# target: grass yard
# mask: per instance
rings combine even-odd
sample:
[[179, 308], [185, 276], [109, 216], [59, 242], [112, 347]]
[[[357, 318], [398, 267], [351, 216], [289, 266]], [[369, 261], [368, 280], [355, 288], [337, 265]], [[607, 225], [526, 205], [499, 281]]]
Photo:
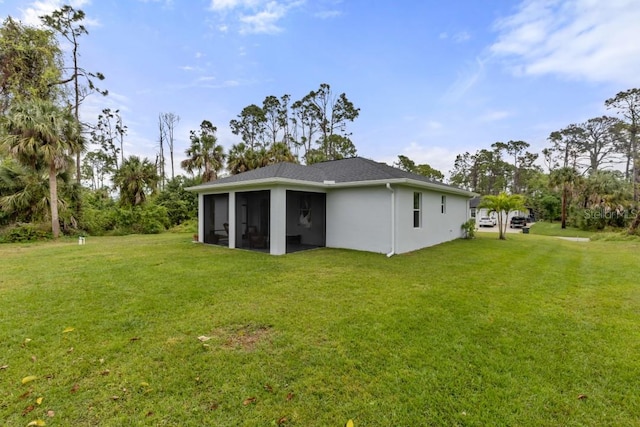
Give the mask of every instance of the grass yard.
[[532, 225], [530, 229], [530, 233], [533, 234], [550, 236], [577, 237], [590, 238], [597, 232], [584, 230], [573, 227], [568, 227], [564, 229], [561, 228], [561, 222], [555, 222], [551, 223], [547, 222], [541, 221]]
[[49, 243], [0, 246], [0, 424], [20, 427], [41, 419], [48, 426], [343, 426], [351, 418], [356, 426], [640, 426], [640, 242], [573, 242], [545, 236], [515, 234], [500, 242], [492, 233], [470, 241], [457, 241], [388, 259], [383, 255], [324, 249], [278, 257], [190, 243], [190, 234], [89, 238], [84, 247], [71, 240]]

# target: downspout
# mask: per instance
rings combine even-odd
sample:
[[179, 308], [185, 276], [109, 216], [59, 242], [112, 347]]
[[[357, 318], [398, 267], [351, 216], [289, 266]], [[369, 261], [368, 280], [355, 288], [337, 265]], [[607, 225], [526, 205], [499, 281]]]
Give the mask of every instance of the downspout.
[[395, 222], [395, 192], [390, 183], [386, 183], [386, 187], [391, 193], [391, 251], [385, 255], [389, 258], [395, 254], [395, 227], [396, 229]]

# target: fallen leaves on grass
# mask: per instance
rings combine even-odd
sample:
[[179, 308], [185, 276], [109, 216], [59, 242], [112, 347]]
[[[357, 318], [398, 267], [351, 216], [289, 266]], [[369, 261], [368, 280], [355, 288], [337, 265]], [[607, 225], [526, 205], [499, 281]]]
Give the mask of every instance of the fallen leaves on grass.
[[354, 423], [353, 420], [349, 419], [351, 420], [348, 420], [345, 427], [354, 427]]
[[271, 385], [267, 384], [264, 385], [264, 390], [270, 393], [273, 393], [273, 389]]
[[243, 405], [246, 406], [247, 406], [256, 402], [257, 398], [255, 397], [249, 397], [243, 401]]
[[68, 327], [63, 330], [63, 333], [67, 333], [72, 332], [76, 329], [73, 327]]
[[133, 337], [129, 339], [130, 342], [134, 342], [139, 340], [142, 338], [138, 337]]
[[587, 395], [583, 394], [579, 394], [578, 397], [579, 400], [583, 400], [587, 399]]
[[287, 421], [287, 417], [285, 416], [282, 417], [277, 420], [277, 425], [284, 425]]
[[22, 344], [20, 345], [23, 347], [24, 347], [31, 341], [33, 341], [29, 338], [25, 338]]
[[72, 388], [70, 390], [71, 393], [74, 393], [78, 391], [80, 386], [79, 385], [77, 382], [76, 384], [74, 384]]
[[0, 365], [0, 370], [3, 370], [8, 369], [9, 365], [2, 365], [1, 367]]
[[99, 374], [102, 376], [106, 376], [110, 374], [110, 370], [107, 369], [103, 371]]
[[39, 419], [30, 422], [26, 425], [29, 427], [34, 426], [41, 427], [46, 426], [46, 425], [45, 421]]
[[25, 377], [21, 380], [21, 382], [23, 385], [31, 382], [37, 379], [38, 379], [38, 377], [34, 375], [30, 375]]
[[55, 416], [55, 412], [52, 410], [48, 410], [46, 414], [46, 415], [48, 415], [46, 416], [51, 418]]
[[286, 397], [287, 402], [288, 401], [291, 401], [293, 399], [294, 395], [292, 392], [289, 392]]
[[31, 394], [33, 390], [29, 389], [31, 390], [28, 390], [18, 397], [21, 399], [23, 399], [27, 397]]
[[207, 336], [201, 335], [203, 336], [199, 336], [198, 339], [199, 341], [204, 342], [208, 341], [212, 338]]
[[35, 406], [33, 405], [28, 405], [22, 412], [22, 416], [24, 416], [31, 412], [35, 409]]
[[41, 405], [43, 401], [43, 397], [39, 397], [36, 399], [36, 403], [39, 405]]

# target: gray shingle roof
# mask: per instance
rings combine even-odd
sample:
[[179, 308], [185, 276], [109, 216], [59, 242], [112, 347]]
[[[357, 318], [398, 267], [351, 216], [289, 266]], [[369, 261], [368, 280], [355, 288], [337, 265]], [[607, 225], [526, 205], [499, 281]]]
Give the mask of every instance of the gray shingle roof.
[[273, 178], [281, 178], [314, 182], [322, 182], [326, 179], [323, 172], [308, 166], [285, 162], [275, 164], [234, 175], [222, 178], [205, 184], [211, 185], [231, 183], [235, 183]]
[[315, 183], [322, 183], [326, 181], [333, 181], [337, 184], [343, 183], [388, 180], [397, 179], [408, 179], [430, 183], [460, 191], [460, 189], [420, 175], [407, 172], [372, 160], [359, 157], [323, 162], [310, 165], [302, 165], [284, 162], [226, 177], [191, 188], [193, 191], [202, 188], [212, 188], [219, 185], [249, 182], [258, 180], [285, 179]]

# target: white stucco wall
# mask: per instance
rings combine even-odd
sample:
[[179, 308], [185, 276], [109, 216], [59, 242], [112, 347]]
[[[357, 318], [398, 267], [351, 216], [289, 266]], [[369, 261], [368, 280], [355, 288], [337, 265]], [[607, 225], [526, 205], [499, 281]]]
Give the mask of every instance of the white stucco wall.
[[[467, 220], [468, 210], [468, 197], [463, 197], [452, 194], [430, 191], [418, 188], [400, 187], [396, 189], [396, 216], [397, 220], [396, 239], [396, 253], [403, 253], [434, 245], [462, 237], [461, 225]], [[415, 229], [413, 225], [413, 193], [419, 191], [422, 195], [421, 218], [421, 226]], [[441, 199], [442, 195], [446, 196], [446, 213], [441, 213]]]
[[281, 255], [286, 253], [286, 189], [283, 187], [276, 187], [271, 190], [270, 213], [270, 253], [273, 255]]
[[353, 249], [381, 253], [388, 253], [391, 249], [391, 193], [383, 186], [377, 187], [367, 187], [338, 189], [327, 191], [326, 207], [327, 211], [326, 220], [326, 247]]
[[[370, 187], [340, 188], [328, 188], [326, 194], [326, 247], [352, 249], [387, 254], [394, 248], [394, 253], [404, 253], [462, 237], [461, 225], [468, 219], [468, 197], [428, 190], [423, 188], [393, 185], [395, 201], [395, 228], [392, 230], [392, 193], [383, 184]], [[287, 215], [286, 190], [309, 191], [306, 187], [284, 186], [272, 186], [270, 206], [270, 254], [278, 255], [286, 253], [287, 216], [292, 217], [291, 213]], [[422, 193], [421, 227], [413, 228], [413, 191]], [[235, 203], [229, 203], [229, 218], [230, 230], [229, 247], [233, 249], [235, 241]], [[203, 194], [199, 194], [199, 231], [201, 240], [203, 233]], [[441, 195], [446, 195], [446, 213], [441, 213]], [[235, 200], [235, 191], [229, 191], [229, 201]], [[314, 221], [323, 219], [318, 212], [314, 212]], [[392, 246], [392, 232], [395, 238]]]
[[[391, 207], [391, 192], [384, 186], [367, 188], [335, 189], [327, 193], [327, 247], [345, 248], [388, 254], [392, 250]], [[394, 252], [398, 254], [412, 251], [462, 237], [461, 225], [468, 219], [468, 197], [405, 186], [392, 186], [395, 193], [395, 244]], [[422, 195], [421, 218], [421, 227], [413, 228], [413, 193], [419, 191]], [[446, 195], [446, 213], [441, 213], [441, 198]]]

